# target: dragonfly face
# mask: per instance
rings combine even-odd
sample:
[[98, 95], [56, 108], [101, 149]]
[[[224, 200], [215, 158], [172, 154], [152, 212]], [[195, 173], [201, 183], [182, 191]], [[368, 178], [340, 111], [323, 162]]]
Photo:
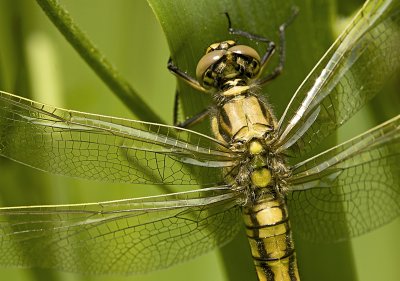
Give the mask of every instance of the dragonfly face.
[[260, 56], [253, 48], [243, 45], [236, 45], [236, 42], [232, 41], [226, 41], [213, 44], [206, 50], [206, 55], [201, 58], [197, 66], [196, 73], [197, 79], [202, 86], [208, 89], [214, 89], [223, 93], [234, 86], [245, 86], [249, 84], [249, 80], [253, 79], [259, 73], [260, 67]]
[[[334, 242], [365, 233], [397, 217], [400, 209], [400, 158], [400, 116], [396, 117], [351, 140], [305, 160], [300, 160], [330, 133], [346, 121], [381, 88], [385, 80], [399, 68], [399, 59], [400, 2], [388, 1], [369, 1], [328, 51], [296, 92], [283, 115], [277, 120], [260, 95], [252, 91], [253, 83], [269, 82], [280, 70], [265, 78], [258, 77], [269, 55], [257, 56], [252, 50], [228, 41], [211, 47], [209, 53], [216, 52], [222, 61], [204, 58], [197, 68], [200, 79], [186, 81], [198, 90], [217, 95], [213, 120], [215, 139], [183, 128], [72, 111], [45, 105], [0, 91], [0, 155], [41, 170], [64, 175], [110, 182], [170, 185], [197, 185], [202, 188], [185, 192], [89, 204], [0, 208], [0, 264], [7, 266], [35, 266], [95, 274], [125, 273], [142, 273], [170, 266], [201, 254], [232, 239], [244, 222], [259, 276], [274, 279], [298, 278], [289, 228], [312, 241]], [[274, 44], [267, 43], [267, 51], [273, 52]], [[292, 156], [288, 164], [282, 155]], [[379, 77], [372, 71], [379, 68]], [[235, 114], [246, 117], [233, 118]]]

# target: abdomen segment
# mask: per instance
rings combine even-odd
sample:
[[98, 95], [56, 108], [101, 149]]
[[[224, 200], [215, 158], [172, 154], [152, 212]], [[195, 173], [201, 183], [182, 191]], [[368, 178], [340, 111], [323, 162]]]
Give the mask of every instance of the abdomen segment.
[[259, 280], [268, 281], [300, 281], [297, 264], [286, 204], [284, 199], [271, 195], [267, 195], [257, 201], [251, 206], [244, 207], [243, 213], [246, 230], [257, 274]]

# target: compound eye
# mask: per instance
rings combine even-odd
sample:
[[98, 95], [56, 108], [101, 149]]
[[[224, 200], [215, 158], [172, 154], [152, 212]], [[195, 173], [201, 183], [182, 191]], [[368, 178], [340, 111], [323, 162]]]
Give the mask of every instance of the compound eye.
[[203, 77], [204, 74], [209, 67], [218, 61], [226, 54], [226, 50], [215, 50], [213, 51], [208, 53], [201, 58], [197, 66], [196, 71], [196, 76], [198, 81], [202, 83]]
[[232, 53], [244, 55], [255, 59], [259, 62], [260, 61], [260, 57], [256, 50], [248, 46], [244, 45], [237, 45], [228, 49], [228, 51], [231, 51]]

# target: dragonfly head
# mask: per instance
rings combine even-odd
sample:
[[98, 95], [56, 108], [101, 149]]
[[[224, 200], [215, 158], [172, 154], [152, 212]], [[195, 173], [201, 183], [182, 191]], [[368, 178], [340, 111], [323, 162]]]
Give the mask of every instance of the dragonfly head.
[[236, 79], [242, 79], [246, 85], [251, 80], [256, 78], [260, 71], [260, 57], [256, 50], [246, 45], [237, 45], [235, 41], [231, 40], [221, 42], [212, 44], [208, 48], [205, 55], [200, 60], [197, 66], [196, 73], [197, 79], [201, 85], [207, 89], [213, 89], [220, 90], [227, 82]]

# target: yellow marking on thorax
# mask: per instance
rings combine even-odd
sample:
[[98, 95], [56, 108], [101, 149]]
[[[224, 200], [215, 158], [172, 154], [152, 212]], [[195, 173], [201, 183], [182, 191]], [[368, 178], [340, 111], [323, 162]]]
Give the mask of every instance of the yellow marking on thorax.
[[246, 91], [251, 87], [248, 86], [235, 86], [223, 92], [223, 96], [236, 96], [241, 94]]

